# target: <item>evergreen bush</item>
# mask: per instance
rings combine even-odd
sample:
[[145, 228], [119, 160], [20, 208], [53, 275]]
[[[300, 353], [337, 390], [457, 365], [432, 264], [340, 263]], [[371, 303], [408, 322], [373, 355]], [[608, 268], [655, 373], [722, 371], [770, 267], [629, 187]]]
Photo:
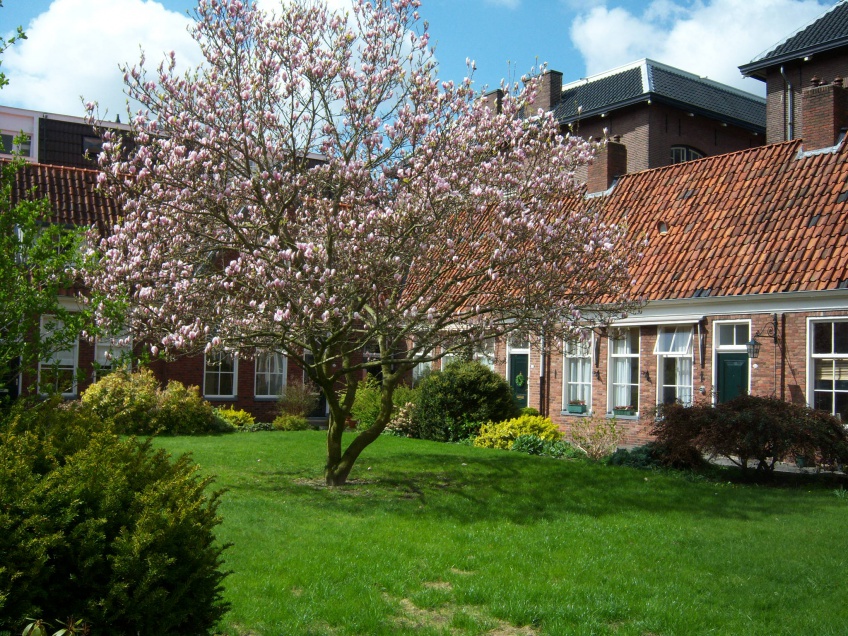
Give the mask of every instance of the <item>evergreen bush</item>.
[[272, 423], [273, 430], [282, 431], [297, 431], [308, 430], [310, 427], [308, 419], [300, 415], [296, 415], [283, 413], [276, 417]]
[[228, 407], [224, 408], [216, 408], [214, 413], [236, 429], [255, 424], [255, 420], [253, 416], [243, 409], [236, 409], [233, 407]]
[[418, 401], [414, 413], [414, 418], [421, 438], [437, 441], [459, 441], [477, 433], [481, 422], [499, 422], [518, 415], [519, 410], [514, 401], [511, 389], [505, 379], [477, 361], [451, 363], [442, 371], [433, 372], [420, 383]]
[[92, 634], [207, 634], [228, 608], [222, 597], [222, 547], [215, 542], [214, 529], [220, 522], [218, 493], [208, 494], [209, 478], [201, 478], [187, 456], [172, 461], [164, 451], [155, 451], [148, 442], [118, 437], [88, 406], [66, 406], [53, 401], [28, 408], [13, 410], [0, 425], [0, 590], [0, 629], [19, 634], [27, 617], [77, 617], [92, 625]]

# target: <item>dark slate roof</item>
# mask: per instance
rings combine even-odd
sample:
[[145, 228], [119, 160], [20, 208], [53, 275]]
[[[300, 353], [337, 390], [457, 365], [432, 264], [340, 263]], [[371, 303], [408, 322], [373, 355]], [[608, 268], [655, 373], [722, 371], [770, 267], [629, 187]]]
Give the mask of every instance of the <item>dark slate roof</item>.
[[553, 110], [558, 120], [564, 124], [649, 100], [666, 103], [682, 109], [758, 132], [765, 132], [765, 99], [699, 76], [647, 59], [563, 86], [560, 103]]
[[762, 54], [747, 64], [739, 67], [743, 75], [766, 79], [763, 71], [767, 68], [784, 62], [848, 45], [848, 2], [842, 0], [813, 22], [797, 31], [766, 53]]

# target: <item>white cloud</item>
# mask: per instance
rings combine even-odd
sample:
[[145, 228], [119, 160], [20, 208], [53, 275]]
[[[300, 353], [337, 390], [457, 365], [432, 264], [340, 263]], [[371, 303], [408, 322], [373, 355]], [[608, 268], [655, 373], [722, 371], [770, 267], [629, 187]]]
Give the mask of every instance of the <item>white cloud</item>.
[[684, 3], [671, 0], [655, 0], [638, 15], [620, 7], [597, 6], [577, 16], [572, 23], [570, 33], [572, 41], [585, 60], [587, 76], [647, 57], [749, 91], [764, 94], [764, 85], [758, 81], [741, 77], [737, 66], [747, 63], [823, 13], [829, 5], [810, 0], [706, 0], [702, 2]]
[[118, 64], [139, 62], [140, 46], [147, 55], [147, 67], [155, 69], [168, 51], [175, 50], [179, 68], [197, 65], [202, 58], [199, 49], [186, 30], [189, 20], [186, 15], [167, 10], [161, 3], [150, 0], [54, 0], [47, 11], [35, 18], [27, 27], [28, 39], [17, 43], [6, 52], [3, 65], [10, 83], [2, 92], [3, 103], [29, 109], [73, 115], [83, 115], [81, 98], [100, 102], [101, 114], [107, 109], [109, 117], [126, 112], [122, 75], [118, 69]]

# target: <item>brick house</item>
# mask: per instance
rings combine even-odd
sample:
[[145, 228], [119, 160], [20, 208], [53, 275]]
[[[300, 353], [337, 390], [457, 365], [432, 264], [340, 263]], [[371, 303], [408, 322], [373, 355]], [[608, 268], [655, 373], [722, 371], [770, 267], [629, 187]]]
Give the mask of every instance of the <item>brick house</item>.
[[[760, 97], [649, 59], [645, 59], [563, 85], [563, 74], [553, 70], [543, 73], [533, 109], [552, 111], [565, 130], [571, 129], [582, 138], [615, 137], [628, 148], [626, 172], [636, 172], [688, 160], [751, 148], [765, 143], [766, 121], [766, 102]], [[498, 99], [499, 93], [489, 93], [490, 99]]]
[[773, 143], [799, 138], [804, 130], [804, 111], [801, 106], [802, 92], [806, 87], [829, 82], [835, 79], [848, 77], [848, 3], [841, 1], [834, 5], [822, 15], [750, 62], [739, 67], [742, 74], [765, 82], [767, 95], [767, 143]]
[[[633, 274], [636, 292], [648, 301], [641, 312], [594, 331], [588, 344], [540, 348], [540, 340], [502, 347], [502, 371], [512, 380], [514, 363], [529, 367], [527, 401], [566, 429], [581, 413], [616, 414], [627, 430], [626, 444], [646, 442], [648, 429], [638, 418], [658, 403], [677, 400], [688, 402], [698, 397], [720, 403], [742, 392], [770, 395], [828, 410], [848, 421], [848, 206], [848, 148], [838, 131], [848, 124], [848, 90], [837, 83], [805, 89], [800, 105], [804, 116], [803, 138], [621, 176], [601, 195], [610, 221], [627, 221], [631, 233], [649, 238], [644, 258]], [[613, 141], [592, 168], [599, 171], [627, 151]], [[747, 350], [758, 343], [756, 357]]]

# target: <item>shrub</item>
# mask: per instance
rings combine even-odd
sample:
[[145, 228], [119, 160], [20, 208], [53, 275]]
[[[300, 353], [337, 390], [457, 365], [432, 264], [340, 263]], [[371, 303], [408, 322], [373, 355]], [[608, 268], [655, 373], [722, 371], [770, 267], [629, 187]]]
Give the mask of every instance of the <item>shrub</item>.
[[225, 432], [232, 429], [228, 427], [222, 427], [221, 421], [216, 415], [215, 410], [212, 405], [201, 397], [198, 387], [194, 386], [187, 387], [178, 381], [169, 381], [164, 391], [160, 391], [158, 398], [158, 409], [156, 415], [156, 421], [161, 432], [165, 434], [178, 435], [189, 435]]
[[438, 441], [456, 441], [477, 433], [479, 422], [499, 422], [517, 415], [518, 409], [514, 402], [511, 389], [505, 379], [477, 361], [452, 363], [445, 370], [432, 373], [420, 383], [418, 401], [414, 416], [421, 438]]
[[308, 419], [303, 416], [283, 413], [277, 416], [272, 423], [273, 430], [282, 431], [297, 431], [308, 430], [310, 427]]
[[[351, 418], [357, 422], [357, 429], [364, 430], [370, 428], [376, 422], [381, 406], [381, 388], [379, 380], [372, 376], [368, 376], [364, 381], [360, 382], [351, 411]], [[401, 384], [395, 388], [392, 398], [393, 404], [393, 416], [398, 413], [399, 409], [409, 404], [411, 413], [418, 398], [418, 390]]]
[[641, 469], [648, 469], [661, 467], [665, 464], [664, 459], [665, 455], [661, 446], [654, 442], [650, 442], [641, 446], [635, 447], [629, 450], [622, 448], [617, 449], [607, 460], [608, 464], [616, 466], [626, 466]]
[[796, 456], [813, 457], [818, 465], [835, 465], [847, 459], [848, 434], [837, 418], [825, 412], [811, 409], [807, 406], [786, 402], [777, 398], [742, 395], [714, 407], [701, 404], [685, 407], [678, 405], [663, 405], [657, 408], [657, 419], [652, 432], [660, 443], [669, 448], [669, 452], [677, 457], [686, 446], [701, 454], [726, 457], [746, 473], [751, 463], [756, 462], [756, 470], [771, 474], [777, 462]]
[[537, 408], [531, 407], [524, 407], [520, 409], [519, 415], [527, 415], [536, 416], [541, 415]]
[[401, 437], [418, 438], [418, 432], [416, 424], [413, 417], [414, 403], [408, 402], [399, 408], [392, 417], [383, 433]]
[[256, 423], [254, 417], [242, 409], [236, 409], [233, 407], [228, 407], [226, 408], [216, 408], [215, 413], [230, 425], [237, 429], [246, 426], [250, 426]]
[[246, 432], [246, 433], [271, 431], [275, 430], [273, 423], [261, 422], [252, 425], [243, 427], [239, 429], [238, 428], [239, 432]]
[[544, 455], [545, 443], [546, 441], [535, 435], [523, 434], [525, 435], [520, 435], [512, 442], [511, 450], [532, 455]]
[[314, 384], [310, 382], [298, 383], [288, 384], [285, 388], [279, 400], [280, 411], [286, 414], [295, 415], [306, 417], [318, 407], [319, 393]]
[[624, 432], [618, 425], [615, 417], [611, 418], [592, 416], [573, 419], [576, 420], [570, 424], [570, 435], [572, 444], [577, 448], [583, 451], [590, 459], [598, 460], [612, 454], [623, 438]]
[[219, 495], [206, 493], [210, 479], [202, 479], [186, 455], [172, 462], [164, 451], [154, 451], [149, 442], [120, 438], [87, 406], [66, 407], [49, 401], [24, 414], [13, 412], [0, 427], [0, 555], [0, 630], [19, 632], [27, 616], [84, 618], [93, 628], [93, 634], [119, 633], [204, 634], [212, 628], [228, 608], [222, 597], [222, 550], [214, 539]]
[[658, 405], [654, 411], [654, 425], [651, 433], [657, 438], [655, 450], [663, 465], [676, 468], [697, 468], [704, 463], [702, 453], [697, 446], [696, 440], [700, 432], [716, 414], [715, 408], [707, 402], [700, 401], [688, 406], [676, 403]]
[[170, 381], [164, 390], [160, 390], [153, 373], [147, 368], [132, 373], [125, 370], [118, 370], [106, 376], [88, 388], [81, 396], [81, 401], [112, 426], [117, 433], [132, 435], [152, 435], [158, 433], [181, 435], [227, 432], [233, 429], [216, 416], [212, 406], [201, 397], [197, 387], [186, 387], [180, 382]]
[[479, 434], [474, 441], [474, 446], [489, 448], [510, 449], [515, 440], [521, 436], [534, 436], [543, 440], [552, 441], [561, 440], [562, 434], [554, 423], [547, 417], [523, 415], [516, 418], [496, 423], [490, 422], [482, 426]]
[[89, 407], [99, 416], [114, 426], [116, 431], [124, 434], [151, 435], [157, 432], [158, 424], [156, 420], [156, 413], [158, 406], [159, 385], [150, 369], [141, 369], [135, 373], [122, 369], [118, 369], [104, 377], [85, 390], [81, 396], [82, 403]]

